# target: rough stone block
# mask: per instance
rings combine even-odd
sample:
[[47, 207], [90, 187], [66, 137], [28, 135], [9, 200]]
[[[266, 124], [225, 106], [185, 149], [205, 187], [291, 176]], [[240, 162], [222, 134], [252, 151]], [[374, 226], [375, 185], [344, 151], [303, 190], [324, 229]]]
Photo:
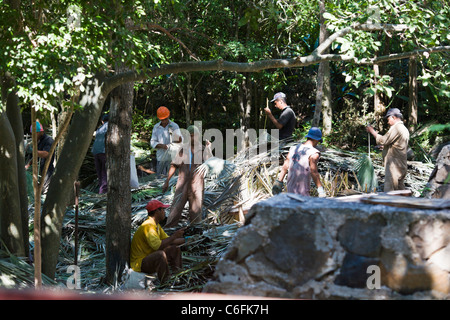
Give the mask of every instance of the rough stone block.
[[[246, 223], [236, 234], [227, 251], [216, 267], [215, 278], [204, 287], [204, 292], [260, 295], [271, 297], [302, 298], [331, 298], [336, 299], [340, 298], [380, 299], [397, 298], [426, 292], [432, 298], [437, 291], [441, 297], [450, 294], [450, 211], [446, 209], [438, 210], [398, 207], [385, 205], [295, 196], [284, 193], [258, 203], [250, 209]], [[381, 289], [368, 288], [366, 284], [370, 275], [367, 270], [370, 265], [380, 266], [374, 276], [379, 277]]]

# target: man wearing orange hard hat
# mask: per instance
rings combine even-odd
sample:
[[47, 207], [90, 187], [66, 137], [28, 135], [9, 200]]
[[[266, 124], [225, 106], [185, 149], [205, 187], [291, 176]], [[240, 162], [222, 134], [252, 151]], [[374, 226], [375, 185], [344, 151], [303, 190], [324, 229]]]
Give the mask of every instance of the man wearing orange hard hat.
[[157, 109], [157, 117], [161, 121], [154, 126], [150, 143], [152, 148], [156, 149], [157, 164], [156, 171], [157, 175], [167, 175], [172, 159], [172, 155], [179, 149], [175, 144], [182, 143], [182, 137], [180, 129], [178, 125], [169, 119], [170, 115], [169, 108], [162, 106]]

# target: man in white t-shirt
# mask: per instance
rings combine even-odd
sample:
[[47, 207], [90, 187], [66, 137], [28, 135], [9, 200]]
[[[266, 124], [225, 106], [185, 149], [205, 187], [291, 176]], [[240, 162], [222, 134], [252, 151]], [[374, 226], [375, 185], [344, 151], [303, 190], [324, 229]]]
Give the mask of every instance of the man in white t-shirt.
[[152, 148], [156, 148], [157, 166], [156, 171], [157, 175], [167, 175], [172, 159], [172, 155], [176, 153], [177, 148], [172, 143], [182, 143], [182, 135], [179, 127], [174, 121], [169, 120], [170, 112], [168, 108], [162, 106], [157, 109], [157, 116], [161, 121], [154, 126], [150, 143]]

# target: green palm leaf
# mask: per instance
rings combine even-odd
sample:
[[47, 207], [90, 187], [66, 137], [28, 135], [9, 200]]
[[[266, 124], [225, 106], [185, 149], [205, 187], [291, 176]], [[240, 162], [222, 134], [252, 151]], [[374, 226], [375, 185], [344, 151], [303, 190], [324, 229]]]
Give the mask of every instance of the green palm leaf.
[[370, 192], [377, 189], [378, 184], [377, 177], [375, 173], [374, 167], [371, 160], [367, 155], [363, 155], [358, 161], [355, 168], [357, 172], [357, 177], [359, 184], [360, 191], [366, 192]]

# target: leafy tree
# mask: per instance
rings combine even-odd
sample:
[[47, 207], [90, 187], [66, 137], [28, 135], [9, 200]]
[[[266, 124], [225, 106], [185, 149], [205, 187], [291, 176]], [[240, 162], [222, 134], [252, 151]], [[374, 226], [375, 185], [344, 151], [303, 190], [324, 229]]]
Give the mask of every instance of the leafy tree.
[[[350, 64], [346, 64], [345, 81], [352, 86], [357, 87], [367, 84], [365, 93], [375, 96], [381, 92], [390, 100], [395, 98], [394, 78], [388, 74], [380, 74], [376, 68], [361, 68], [361, 65], [374, 66], [386, 65], [391, 61], [406, 59], [416, 59], [422, 66], [422, 75], [418, 77], [424, 86], [431, 84], [436, 97], [448, 98], [449, 94], [448, 88], [449, 70], [448, 59], [443, 55], [431, 55], [431, 53], [449, 51], [449, 19], [450, 11], [443, 1], [428, 1], [424, 3], [420, 1], [386, 1], [344, 1], [327, 3], [327, 15], [329, 28], [332, 32], [340, 30], [350, 25], [357, 26], [367, 21], [372, 23], [373, 27], [382, 26], [387, 26], [379, 30], [369, 33], [357, 29], [337, 38], [333, 45], [333, 49], [342, 55], [336, 59], [341, 61], [344, 54], [344, 60], [353, 62]], [[379, 117], [384, 113], [384, 106], [391, 104], [387, 102], [380, 108], [375, 104], [375, 115]], [[430, 64], [432, 69], [436, 72], [430, 72]], [[433, 64], [438, 60], [439, 64]]]

